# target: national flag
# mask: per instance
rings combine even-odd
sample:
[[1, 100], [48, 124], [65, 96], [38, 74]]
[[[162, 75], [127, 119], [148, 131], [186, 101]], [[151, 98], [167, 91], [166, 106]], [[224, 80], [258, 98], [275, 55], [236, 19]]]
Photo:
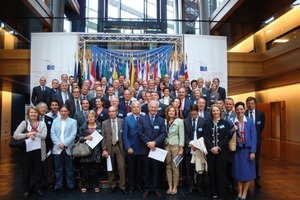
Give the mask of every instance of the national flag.
[[144, 64], [144, 65], [142, 69], [143, 69], [143, 76], [142, 80], [146, 80], [146, 78], [147, 74], [146, 76], [147, 72], [146, 74], [147, 68], [147, 60], [145, 57]]
[[87, 60], [87, 72], [86, 79], [89, 80], [90, 80], [90, 75], [91, 71], [90, 68], [90, 64], [91, 64], [89, 60]]
[[77, 78], [76, 76], [77, 80], [76, 80], [80, 88], [81, 88], [83, 82], [83, 78], [82, 75], [83, 77], [82, 71], [83, 71], [82, 67], [82, 63], [79, 61], [78, 60], [77, 71]]
[[154, 80], [157, 76], [157, 72], [156, 63], [154, 59], [153, 70], [153, 78]]
[[160, 78], [163, 78], [161, 72], [160, 62], [160, 58], [158, 54], [157, 67], [157, 69], [158, 73], [157, 73]]
[[96, 75], [96, 80], [100, 80], [101, 75], [100, 66], [98, 60], [98, 58], [96, 58], [96, 67], [95, 71]]
[[75, 83], [77, 81], [78, 71], [77, 61], [75, 60], [74, 71], [74, 75]]
[[95, 69], [94, 62], [92, 59], [91, 62], [90, 75], [90, 79], [89, 80], [91, 81], [91, 85], [90, 88], [93, 88], [94, 87], [94, 83], [96, 79], [96, 73]]
[[146, 71], [146, 80], [147, 82], [150, 78], [150, 67], [151, 67], [150, 63], [150, 59], [151, 58], [147, 57]]
[[184, 60], [182, 60], [179, 73], [179, 76], [184, 76], [185, 69], [184, 68]]
[[130, 72], [131, 70], [130, 81], [130, 86], [133, 87], [135, 79], [135, 74], [134, 63], [133, 56], [131, 56], [131, 68]]
[[187, 66], [187, 55], [186, 53], [186, 58], [184, 68], [184, 72], [185, 80], [188, 80], [189, 78]]
[[138, 67], [138, 75], [136, 79], [137, 80], [138, 79], [142, 79], [142, 63], [140, 59], [138, 59], [139, 64]]
[[113, 75], [113, 79], [117, 79], [118, 78], [117, 67], [117, 63], [114, 63]]
[[129, 71], [129, 64], [128, 60], [129, 62], [128, 58], [128, 54], [127, 53], [126, 62], [126, 66], [125, 75], [126, 79], [130, 80]]
[[173, 85], [174, 77], [174, 61], [172, 60], [169, 62], [171, 63], [171, 67], [169, 71], [170, 81]]

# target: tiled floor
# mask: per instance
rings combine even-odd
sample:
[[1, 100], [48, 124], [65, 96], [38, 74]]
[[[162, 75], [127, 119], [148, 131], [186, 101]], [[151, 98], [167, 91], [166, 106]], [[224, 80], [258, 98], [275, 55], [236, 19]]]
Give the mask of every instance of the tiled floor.
[[[255, 190], [252, 183], [247, 199], [262, 200], [275, 200], [296, 199], [300, 199], [300, 160], [297, 159], [300, 157], [300, 151], [299, 144], [281, 144], [281, 149], [269, 151], [266, 145], [263, 149], [265, 153], [262, 155], [261, 162], [261, 178], [262, 188], [259, 190]], [[2, 151], [0, 159], [0, 200], [7, 200], [22, 199], [21, 194], [22, 196], [21, 179], [22, 181], [18, 152], [8, 150]], [[64, 191], [57, 193], [47, 192], [42, 198], [34, 194], [30, 199], [52, 200], [59, 199], [67, 200], [82, 199], [87, 199], [91, 200], [96, 199], [121, 200], [134, 199], [142, 199], [142, 194], [138, 192], [133, 192], [135, 193], [125, 195], [119, 191], [112, 194], [108, 194], [108, 189], [102, 189], [100, 193], [96, 194], [92, 191], [89, 191], [85, 194], [81, 194], [79, 190], [73, 193], [68, 191]], [[189, 196], [185, 195], [185, 187], [181, 187], [177, 195], [172, 195], [172, 196], [163, 194], [162, 199], [179, 200], [183, 199], [192, 200], [210, 199], [209, 195], [202, 197], [195, 193]], [[158, 199], [153, 195], [145, 199]], [[294, 153], [288, 153], [292, 149]], [[233, 196], [227, 199], [234, 199]], [[164, 193], [167, 188], [163, 188]], [[274, 153], [275, 152], [282, 152], [280, 153]], [[3, 145], [1, 149], [3, 150]]]

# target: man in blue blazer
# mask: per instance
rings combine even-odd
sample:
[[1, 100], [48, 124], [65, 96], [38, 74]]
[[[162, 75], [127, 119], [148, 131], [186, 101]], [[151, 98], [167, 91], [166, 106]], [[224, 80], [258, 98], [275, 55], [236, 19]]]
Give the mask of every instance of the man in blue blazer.
[[191, 104], [192, 106], [193, 102], [188, 98], [186, 98], [186, 92], [185, 88], [181, 87], [178, 91], [178, 97], [180, 100], [181, 101], [181, 105], [180, 110], [182, 111], [184, 119], [185, 117], [186, 119], [189, 115], [189, 108]]
[[256, 128], [257, 138], [257, 147], [255, 156], [256, 166], [256, 175], [255, 184], [256, 188], [261, 188], [259, 170], [259, 163], [260, 155], [261, 141], [261, 137], [263, 130], [265, 126], [265, 114], [261, 111], [256, 109], [256, 98], [249, 96], [246, 100], [247, 109], [245, 113], [245, 115], [253, 120]]
[[64, 105], [66, 100], [70, 98], [71, 98], [71, 94], [68, 90], [68, 83], [66, 82], [62, 82], [60, 85], [60, 90], [58, 91], [54, 94], [53, 94], [52, 98], [59, 101], [59, 105]]
[[[192, 104], [189, 109], [190, 115], [188, 118], [184, 119], [185, 145], [185, 155], [187, 174], [187, 183], [189, 188], [186, 192], [186, 196], [192, 194], [193, 190], [197, 188], [197, 189], [201, 196], [205, 195], [204, 194], [204, 189], [203, 191], [204, 183], [204, 174], [198, 174], [195, 170], [195, 164], [191, 163], [192, 155], [196, 149], [195, 148], [195, 147], [189, 145], [190, 141], [197, 140], [201, 137], [203, 137], [203, 127], [206, 121], [204, 118], [198, 116], [198, 106], [194, 104]], [[194, 179], [196, 173], [196, 185]], [[193, 123], [195, 123], [194, 127]]]
[[[167, 107], [168, 106], [160, 102], [159, 103], [158, 109], [157, 113], [160, 117], [165, 118], [165, 111]], [[152, 91], [151, 94], [151, 100], [153, 100], [158, 101], [159, 99], [159, 93], [156, 91]], [[142, 107], [142, 113], [143, 111], [146, 115], [147, 114], [149, 113], [148, 104], [144, 104]]]
[[220, 82], [219, 78], [214, 78], [213, 81], [213, 83], [217, 85], [217, 92], [218, 92], [220, 96], [220, 100], [221, 98], [224, 102], [226, 97], [226, 92], [225, 88], [221, 87], [220, 86]]
[[131, 104], [131, 108], [132, 114], [124, 118], [122, 130], [123, 143], [125, 152], [125, 155], [127, 163], [128, 178], [129, 186], [129, 191], [133, 193], [134, 187], [137, 187], [140, 191], [142, 190], [143, 178], [143, 174], [142, 157], [140, 154], [140, 147], [142, 144], [140, 140], [139, 141], [138, 128], [138, 122], [140, 118], [141, 109], [141, 105], [139, 101], [133, 101]]
[[166, 137], [166, 127], [164, 119], [157, 115], [158, 110], [159, 102], [155, 100], [151, 100], [148, 104], [149, 115], [141, 116], [139, 122], [139, 129], [138, 133], [142, 144], [140, 150], [142, 157], [144, 166], [145, 178], [145, 192], [143, 193], [143, 197], [146, 197], [150, 191], [154, 191], [158, 197], [161, 197], [161, 193], [159, 189], [161, 178], [161, 169], [162, 164], [161, 162], [148, 157], [149, 151], [154, 150], [158, 147], [160, 148], [164, 148], [164, 141]]

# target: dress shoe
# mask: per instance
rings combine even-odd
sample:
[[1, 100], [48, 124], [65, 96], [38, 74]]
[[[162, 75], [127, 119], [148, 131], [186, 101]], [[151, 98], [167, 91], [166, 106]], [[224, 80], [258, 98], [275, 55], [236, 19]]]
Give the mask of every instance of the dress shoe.
[[121, 192], [125, 194], [128, 194], [128, 191], [125, 189], [120, 189]]
[[116, 185], [115, 187], [111, 187], [109, 190], [109, 193], [113, 193], [116, 189]]
[[43, 196], [44, 194], [45, 193], [41, 190], [37, 190], [36, 192], [39, 196]]
[[262, 187], [260, 183], [260, 181], [261, 180], [257, 179], [255, 181], [255, 187], [256, 189], [260, 189]]
[[147, 197], [149, 193], [147, 192], [143, 192], [143, 198], [146, 198]]
[[161, 196], [161, 192], [157, 191], [155, 193], [159, 199]]
[[23, 198], [26, 199], [30, 198], [29, 197], [29, 192], [24, 192], [23, 194]]
[[189, 188], [186, 192], [185, 194], [187, 195], [191, 195], [193, 191], [193, 188]]
[[199, 192], [200, 196], [204, 196], [204, 191], [202, 189], [198, 189], [198, 194]]

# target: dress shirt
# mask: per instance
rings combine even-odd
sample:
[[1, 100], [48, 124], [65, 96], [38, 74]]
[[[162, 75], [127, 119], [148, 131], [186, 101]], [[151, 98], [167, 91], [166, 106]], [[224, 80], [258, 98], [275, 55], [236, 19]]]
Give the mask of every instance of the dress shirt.
[[60, 142], [63, 143], [64, 141], [64, 134], [66, 122], [66, 120], [61, 120], [61, 129]]
[[[118, 134], [118, 121], [116, 117], [115, 119], [111, 119], [112, 135], [113, 133], [116, 139], [116, 143], [117, 142], [119, 141]], [[116, 129], [115, 132], [113, 132], [113, 128], [114, 124]]]

